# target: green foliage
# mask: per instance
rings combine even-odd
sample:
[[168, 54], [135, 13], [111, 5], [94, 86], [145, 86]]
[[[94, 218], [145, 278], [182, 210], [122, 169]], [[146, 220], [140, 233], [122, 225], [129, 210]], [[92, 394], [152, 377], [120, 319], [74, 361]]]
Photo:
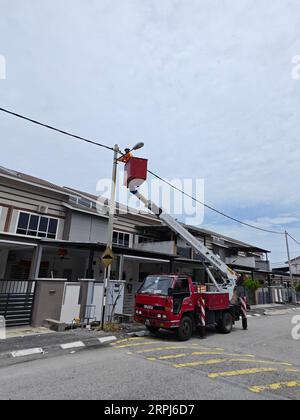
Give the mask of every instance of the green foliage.
[[298, 282], [298, 283], [295, 287], [296, 291], [300, 293], [300, 282]]
[[253, 292], [257, 291], [261, 286], [259, 281], [253, 279], [249, 277], [247, 278], [246, 278], [244, 282], [244, 286], [249, 290]]

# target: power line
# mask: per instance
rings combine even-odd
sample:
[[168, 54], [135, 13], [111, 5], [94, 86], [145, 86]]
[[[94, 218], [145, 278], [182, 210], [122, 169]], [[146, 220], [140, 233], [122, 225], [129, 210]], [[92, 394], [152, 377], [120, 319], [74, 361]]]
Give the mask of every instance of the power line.
[[[286, 233], [277, 231], [265, 229], [242, 221], [227, 214], [207, 204], [202, 202], [179, 188], [175, 186], [150, 170], [147, 172], [172, 188], [177, 191], [212, 211], [230, 220], [250, 228], [267, 233], [280, 235], [284, 235]], [[7, 109], [0, 107], [0, 111], [10, 115], [34, 124], [51, 130], [87, 143], [100, 147], [104, 148], [111, 151], [114, 151], [114, 148], [104, 144], [85, 138], [47, 124], [41, 122], [17, 113], [11, 111]], [[294, 241], [300, 245], [300, 242], [299, 242], [289, 235]]]
[[0, 111], [10, 115], [34, 124], [51, 130], [76, 139], [79, 140], [83, 141], [87, 143], [101, 147], [109, 150], [111, 151], [115, 150], [113, 148], [108, 146], [89, 139], [76, 135], [49, 125], [38, 121], [27, 117], [0, 107]]
[[229, 215], [209, 205], [204, 203], [175, 186], [158, 175], [149, 170], [148, 173], [149, 173], [161, 181], [165, 183], [174, 189], [178, 191], [184, 195], [188, 197], [194, 201], [200, 204], [214, 212], [226, 218], [243, 225], [254, 229], [268, 233], [270, 233], [280, 235], [284, 235], [284, 232], [275, 231], [261, 228], [257, 226], [244, 222]]
[[300, 242], [298, 241], [288, 233], [288, 235], [294, 242], [300, 246]]

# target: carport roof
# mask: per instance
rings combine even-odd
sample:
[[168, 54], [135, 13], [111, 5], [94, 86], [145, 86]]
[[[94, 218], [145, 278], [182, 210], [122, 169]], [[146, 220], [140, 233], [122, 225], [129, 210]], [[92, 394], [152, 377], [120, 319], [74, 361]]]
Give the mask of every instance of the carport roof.
[[[104, 252], [107, 247], [106, 243], [97, 243], [83, 242], [56, 240], [48, 240], [40, 238], [21, 238], [17, 235], [7, 234], [0, 234], [0, 243], [15, 246], [19, 244], [23, 246], [33, 247], [39, 245], [50, 247], [87, 250], [102, 251]], [[117, 246], [113, 246], [113, 252], [117, 255], [124, 255], [156, 259], [165, 259], [172, 260], [177, 257], [171, 254], [149, 251], [142, 250]]]
[[[220, 234], [216, 232], [201, 228], [189, 225], [182, 224], [182, 226], [189, 230], [189, 232], [196, 236], [209, 236], [218, 238], [223, 240], [227, 242], [226, 247], [237, 250], [247, 252], [270, 253], [271, 251], [251, 245], [233, 238]], [[146, 225], [140, 226], [136, 226], [138, 229], [150, 232], [158, 231], [156, 232], [166, 233], [172, 230], [167, 226], [162, 224], [158, 226]], [[218, 246], [222, 244], [217, 243]]]

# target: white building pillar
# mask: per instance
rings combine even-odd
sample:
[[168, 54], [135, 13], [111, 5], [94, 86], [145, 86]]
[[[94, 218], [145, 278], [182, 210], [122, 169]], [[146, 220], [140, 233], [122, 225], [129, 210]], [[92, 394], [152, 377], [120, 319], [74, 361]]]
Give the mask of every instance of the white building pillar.
[[30, 271], [29, 279], [32, 280], [38, 279], [40, 270], [41, 262], [42, 258], [43, 248], [41, 245], [39, 245], [35, 248], [34, 249], [33, 254]]

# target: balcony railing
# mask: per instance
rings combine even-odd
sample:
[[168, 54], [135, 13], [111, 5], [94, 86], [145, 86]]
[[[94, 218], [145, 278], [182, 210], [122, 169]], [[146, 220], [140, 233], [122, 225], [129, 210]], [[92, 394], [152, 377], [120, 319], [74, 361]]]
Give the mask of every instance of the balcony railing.
[[146, 242], [138, 244], [135, 244], [134, 247], [135, 249], [147, 251], [151, 252], [155, 252], [162, 253], [170, 255], [176, 255], [175, 252], [175, 242], [173, 241], [162, 241], [160, 242]]
[[233, 256], [231, 257], [227, 257], [225, 263], [226, 261], [226, 264], [239, 266], [244, 267], [256, 269], [256, 262], [255, 257], [247, 257]]

